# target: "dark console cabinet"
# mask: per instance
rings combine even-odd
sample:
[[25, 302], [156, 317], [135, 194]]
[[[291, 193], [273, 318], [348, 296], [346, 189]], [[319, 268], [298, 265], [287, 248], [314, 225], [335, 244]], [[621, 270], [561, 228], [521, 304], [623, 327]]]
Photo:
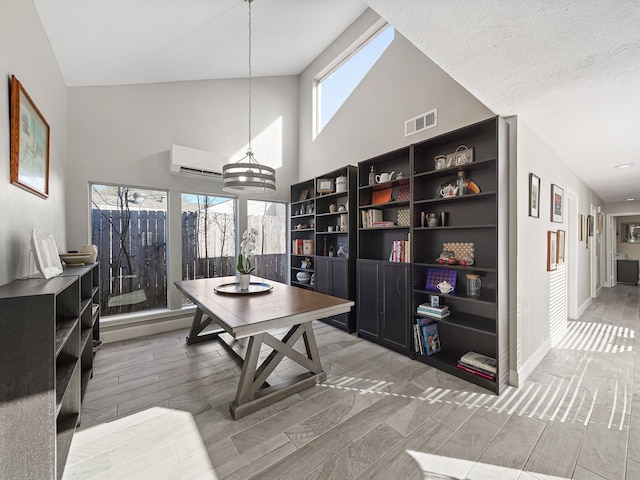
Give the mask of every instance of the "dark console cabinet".
[[639, 270], [639, 260], [628, 260], [618, 259], [617, 262], [617, 281], [620, 283], [626, 283], [636, 285], [638, 284]]

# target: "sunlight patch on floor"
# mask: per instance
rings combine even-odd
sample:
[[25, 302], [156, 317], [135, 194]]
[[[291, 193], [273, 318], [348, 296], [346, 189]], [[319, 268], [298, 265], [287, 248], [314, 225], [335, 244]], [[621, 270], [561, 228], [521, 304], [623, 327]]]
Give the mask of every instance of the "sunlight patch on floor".
[[178, 475], [187, 475], [191, 478], [218, 480], [207, 453], [206, 446], [200, 434], [197, 424], [189, 412], [159, 407], [153, 407], [132, 415], [77, 431], [74, 436], [62, 479], [147, 478], [156, 480], [174, 478]]
[[[419, 465], [422, 475], [419, 480], [486, 480], [490, 479], [511, 480], [515, 480], [521, 478], [521, 474], [525, 472], [535, 476], [537, 473], [502, 466], [433, 454], [410, 450], [405, 450], [416, 462]], [[560, 477], [544, 473], [543, 478], [546, 480], [570, 480], [566, 477]]]

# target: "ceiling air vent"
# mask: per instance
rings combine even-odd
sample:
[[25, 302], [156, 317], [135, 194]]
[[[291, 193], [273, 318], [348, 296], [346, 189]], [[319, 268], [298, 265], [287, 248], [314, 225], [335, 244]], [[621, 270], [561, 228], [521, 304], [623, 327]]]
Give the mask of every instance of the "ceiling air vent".
[[430, 111], [422, 114], [406, 121], [405, 122], [405, 137], [412, 135], [433, 127], [437, 126], [437, 108]]

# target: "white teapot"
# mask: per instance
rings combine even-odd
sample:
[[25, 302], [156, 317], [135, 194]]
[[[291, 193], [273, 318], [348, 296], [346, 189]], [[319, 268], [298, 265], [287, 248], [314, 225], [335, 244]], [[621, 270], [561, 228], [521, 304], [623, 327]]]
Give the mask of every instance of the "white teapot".
[[380, 174], [375, 176], [375, 179], [376, 183], [383, 183], [387, 182], [392, 181], [392, 178], [395, 173], [395, 171], [394, 171], [390, 173], [382, 173]]
[[445, 280], [436, 285], [436, 286], [441, 293], [445, 293], [445, 294], [449, 293], [453, 291], [453, 287], [449, 282]]
[[442, 197], [447, 197], [456, 196], [458, 190], [458, 186], [454, 186], [450, 184], [440, 189], [439, 192]]

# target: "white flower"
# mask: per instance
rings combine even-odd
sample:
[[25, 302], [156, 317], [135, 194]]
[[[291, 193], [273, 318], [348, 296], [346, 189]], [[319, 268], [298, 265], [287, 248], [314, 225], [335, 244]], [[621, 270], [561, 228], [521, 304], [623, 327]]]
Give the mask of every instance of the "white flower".
[[256, 268], [252, 267], [250, 258], [253, 256], [256, 246], [256, 237], [258, 232], [255, 228], [251, 228], [244, 231], [242, 235], [242, 241], [240, 245], [240, 253], [238, 256], [237, 269], [240, 274], [251, 274]]

